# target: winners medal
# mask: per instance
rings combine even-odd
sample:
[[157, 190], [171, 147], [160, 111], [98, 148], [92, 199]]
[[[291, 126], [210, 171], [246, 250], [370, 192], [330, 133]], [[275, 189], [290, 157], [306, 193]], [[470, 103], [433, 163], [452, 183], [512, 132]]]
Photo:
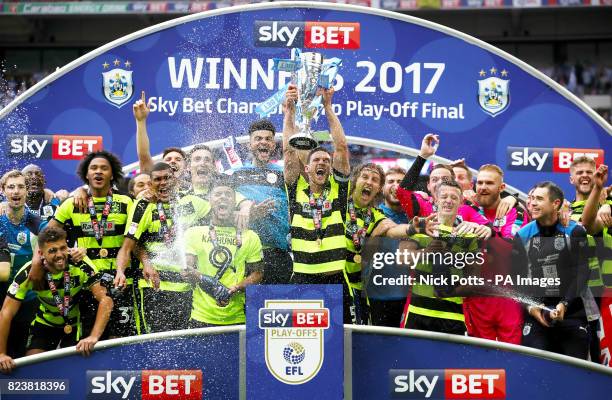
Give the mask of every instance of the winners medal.
[[353, 258], [355, 263], [360, 264], [362, 260], [362, 258], [360, 254], [355, 254]]
[[107, 249], [105, 248], [101, 248], [99, 252], [100, 257], [105, 258], [109, 255], [107, 254], [109, 254]]
[[43, 259], [43, 267], [46, 271], [45, 276], [55, 304], [65, 324], [63, 329], [66, 335], [72, 333], [72, 326], [70, 325], [68, 316], [70, 308], [70, 300], [71, 298], [70, 293], [71, 285], [70, 274], [68, 270], [63, 270], [63, 281], [64, 285], [63, 302], [58, 290], [52, 275], [50, 272], [45, 259]]

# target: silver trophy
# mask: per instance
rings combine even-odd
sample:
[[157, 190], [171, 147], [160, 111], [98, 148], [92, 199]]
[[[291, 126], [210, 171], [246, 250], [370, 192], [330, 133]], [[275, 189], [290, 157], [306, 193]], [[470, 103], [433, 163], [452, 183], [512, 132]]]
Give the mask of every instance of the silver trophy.
[[318, 111], [317, 107], [312, 104], [317, 96], [317, 90], [319, 86], [319, 80], [322, 70], [324, 58], [322, 54], [313, 52], [305, 52], [300, 54], [302, 67], [296, 71], [292, 73], [292, 82], [297, 86], [298, 92], [298, 99], [296, 103], [296, 112], [295, 119], [298, 132], [290, 137], [289, 142], [292, 147], [302, 150], [310, 150], [317, 147], [318, 143], [313, 136], [310, 124], [313, 118]]

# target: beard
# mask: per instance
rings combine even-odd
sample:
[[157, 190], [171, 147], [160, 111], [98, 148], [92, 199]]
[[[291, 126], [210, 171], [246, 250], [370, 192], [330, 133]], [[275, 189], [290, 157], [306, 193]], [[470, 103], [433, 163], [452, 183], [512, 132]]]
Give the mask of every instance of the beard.
[[393, 197], [389, 195], [384, 197], [384, 201], [389, 205], [394, 206], [400, 206], [401, 203], [400, 203], [399, 199]]

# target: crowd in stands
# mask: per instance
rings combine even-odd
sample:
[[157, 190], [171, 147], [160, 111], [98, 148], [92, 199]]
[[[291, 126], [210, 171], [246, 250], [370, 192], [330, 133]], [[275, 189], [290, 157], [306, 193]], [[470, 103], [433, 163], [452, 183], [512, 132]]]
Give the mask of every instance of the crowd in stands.
[[558, 65], [542, 70], [545, 74], [578, 96], [591, 95], [608, 95], [612, 94], [612, 68], [587, 62], [577, 62], [573, 64], [567, 63]]
[[48, 75], [50, 73], [45, 71], [43, 72], [39, 72], [32, 74], [0, 74], [0, 110], [11, 102], [18, 96], [34, 85]]

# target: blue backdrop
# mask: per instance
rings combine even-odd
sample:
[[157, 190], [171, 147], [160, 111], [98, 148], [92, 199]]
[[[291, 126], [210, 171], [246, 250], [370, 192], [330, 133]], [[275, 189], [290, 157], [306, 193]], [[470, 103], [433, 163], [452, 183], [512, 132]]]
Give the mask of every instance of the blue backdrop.
[[543, 358], [536, 357], [514, 352], [436, 340], [404, 336], [395, 336], [359, 333], [355, 332], [352, 339], [353, 349], [361, 349], [352, 353], [353, 369], [353, 400], [361, 399], [390, 398], [389, 369], [461, 369], [468, 368], [505, 370], [506, 399], [604, 399], [609, 397], [609, 389], [612, 382], [611, 376]]
[[[417, 337], [384, 335], [374, 333], [352, 332], [352, 399], [377, 399], [390, 398], [389, 369], [504, 369], [507, 399], [606, 399], [609, 391], [612, 375], [578, 367], [556, 361], [515, 352]], [[48, 399], [121, 398], [119, 394], [95, 397], [88, 393], [88, 371], [111, 371], [115, 377], [121, 371], [190, 369], [202, 371], [203, 399], [237, 399], [239, 395], [239, 333], [164, 339], [97, 350], [89, 357], [74, 355], [41, 362], [17, 368], [10, 376], [1, 376], [3, 380], [36, 379], [69, 379], [70, 395], [40, 395], [35, 398]], [[342, 330], [335, 332], [326, 338], [326, 351], [325, 362], [332, 370], [322, 369], [316, 378], [304, 385], [285, 385], [272, 378], [265, 365], [261, 342], [256, 339], [257, 320], [257, 316], [249, 326], [250, 332], [246, 347], [247, 399], [292, 399], [297, 398], [336, 399], [343, 398], [336, 389], [342, 382]], [[288, 290], [285, 297], [277, 291], [275, 296], [267, 299], [297, 298], [324, 299], [327, 305], [331, 297], [329, 292], [317, 290], [305, 290], [300, 293]], [[16, 399], [33, 398], [26, 395], [7, 395], [2, 392], [2, 399]], [[128, 399], [141, 399], [140, 390], [135, 385]], [[333, 321], [337, 308], [333, 305], [330, 309]], [[330, 347], [339, 342], [340, 348]]]
[[[119, 346], [95, 351], [88, 357], [73, 355], [19, 367], [10, 375], [0, 375], [1, 378], [16, 381], [20, 379], [69, 379], [70, 395], [7, 395], [2, 392], [2, 399], [17, 399], [36, 398], [64, 400], [69, 399], [88, 399], [88, 380], [87, 371], [115, 371], [166, 370], [202, 370], [202, 388], [203, 398], [224, 400], [238, 398], [239, 367], [239, 334], [236, 332], [224, 334], [163, 339]], [[135, 386], [130, 392], [129, 399], [141, 399], [141, 390]], [[95, 398], [121, 398], [121, 396], [109, 394], [105, 397], [100, 395]]]
[[[72, 135], [101, 136], [104, 147], [118, 154], [126, 164], [136, 161], [135, 128], [131, 107], [143, 89], [147, 93], [152, 111], [149, 120], [152, 153], [159, 153], [166, 146], [183, 146], [213, 139], [245, 134], [248, 124], [257, 117], [249, 103], [262, 101], [272, 95], [287, 80], [271, 70], [270, 58], [290, 56], [287, 36], [277, 36], [276, 47], [261, 47], [262, 32], [254, 27], [256, 21], [281, 21], [317, 21], [359, 23], [359, 49], [319, 49], [325, 56], [343, 59], [338, 90], [334, 100], [347, 134], [416, 148], [426, 132], [438, 132], [443, 140], [438, 155], [450, 159], [466, 157], [468, 164], [476, 168], [483, 163], [496, 163], [505, 168], [512, 162], [508, 147], [533, 147], [549, 149], [551, 160], [553, 148], [610, 149], [612, 131], [608, 124], [594, 118], [578, 100], [556, 85], [517, 60], [475, 39], [424, 21], [380, 10], [319, 4], [306, 8], [297, 4], [284, 9], [272, 4], [202, 13], [171, 21], [121, 39], [89, 54], [52, 75], [48, 80], [22, 96], [20, 105], [5, 109], [0, 116], [0, 151], [8, 156], [2, 164], [20, 167], [34, 160], [45, 168], [51, 188], [74, 187], [78, 182], [74, 174], [78, 160], [63, 160], [48, 148], [37, 160], [33, 146], [22, 149], [23, 135]], [[558, 173], [537, 171], [537, 164], [522, 160], [526, 164], [506, 169], [507, 182], [525, 191], [538, 180], [553, 179], [569, 189], [567, 177]], [[127, 85], [131, 71], [133, 85], [120, 107], [105, 98], [102, 73], [121, 68]], [[489, 78], [506, 81], [502, 96], [503, 111], [494, 115], [479, 104], [479, 81]], [[313, 128], [326, 128], [324, 116]], [[277, 113], [271, 119], [280, 128], [281, 118]], [[236, 103], [236, 110], [228, 114], [228, 103]], [[439, 107], [447, 107], [445, 116]]]

